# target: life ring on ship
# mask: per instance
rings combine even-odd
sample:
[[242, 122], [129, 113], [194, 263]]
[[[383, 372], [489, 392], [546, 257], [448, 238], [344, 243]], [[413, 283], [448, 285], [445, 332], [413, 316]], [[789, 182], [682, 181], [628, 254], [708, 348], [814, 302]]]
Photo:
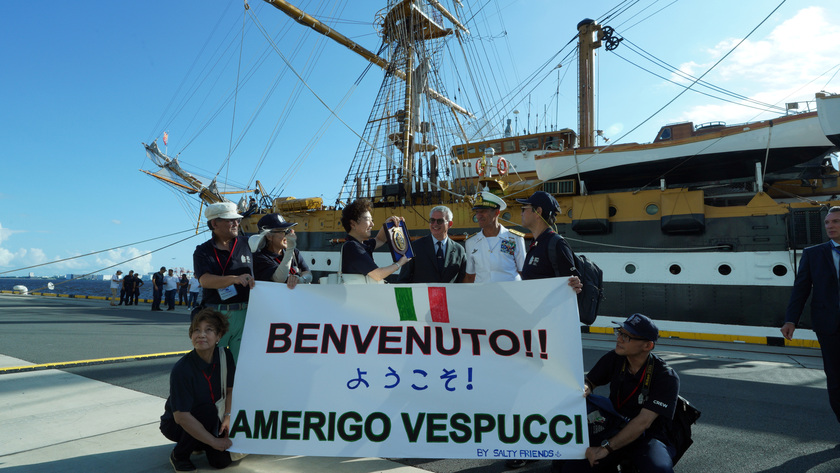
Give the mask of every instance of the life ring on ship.
[[483, 175], [485, 166], [482, 161], [481, 159], [477, 159], [475, 163], [475, 168], [477, 176], [478, 175]]
[[497, 162], [497, 170], [500, 175], [506, 175], [508, 171], [508, 163], [506, 159], [502, 157], [500, 157]]

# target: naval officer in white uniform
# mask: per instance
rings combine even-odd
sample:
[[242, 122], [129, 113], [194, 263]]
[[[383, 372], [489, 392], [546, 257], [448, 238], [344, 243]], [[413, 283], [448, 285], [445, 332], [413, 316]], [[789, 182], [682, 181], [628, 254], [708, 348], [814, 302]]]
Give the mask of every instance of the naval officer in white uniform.
[[504, 200], [490, 192], [482, 191], [477, 194], [473, 208], [481, 231], [471, 236], [466, 240], [465, 245], [467, 259], [466, 264], [466, 273], [463, 283], [475, 283], [521, 280], [520, 273], [524, 265], [526, 249], [522, 233], [507, 229], [498, 222], [499, 215], [506, 207]]

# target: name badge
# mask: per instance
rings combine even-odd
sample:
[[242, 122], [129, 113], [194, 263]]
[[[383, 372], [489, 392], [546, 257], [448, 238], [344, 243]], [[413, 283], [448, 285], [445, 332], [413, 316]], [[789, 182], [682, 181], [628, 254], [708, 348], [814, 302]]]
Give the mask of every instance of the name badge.
[[233, 284], [229, 286], [218, 290], [221, 300], [227, 300], [237, 295], [236, 289]]

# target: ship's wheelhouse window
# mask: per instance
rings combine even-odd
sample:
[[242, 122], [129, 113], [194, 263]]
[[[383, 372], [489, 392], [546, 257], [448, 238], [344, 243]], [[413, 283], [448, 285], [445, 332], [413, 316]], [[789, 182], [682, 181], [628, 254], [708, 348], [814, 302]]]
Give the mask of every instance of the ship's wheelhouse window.
[[731, 274], [732, 270], [731, 266], [727, 264], [722, 264], [718, 267], [718, 271], [720, 274], [725, 276]]
[[501, 148], [503, 152], [510, 152], [515, 151], [516, 147], [515, 146], [515, 141], [513, 140], [510, 140], [502, 142], [502, 146]]
[[656, 204], [651, 203], [646, 206], [645, 210], [648, 215], [656, 215], [659, 211], [659, 206]]
[[626, 264], [628, 265], [625, 265], [624, 269], [627, 274], [631, 274], [635, 273], [636, 269], [636, 267], [634, 264], [630, 263]]
[[520, 149], [533, 150], [539, 148], [539, 138], [528, 138], [519, 140], [520, 144]]
[[788, 271], [787, 267], [781, 264], [776, 264], [778, 265], [774, 265], [773, 270], [774, 275], [781, 277], [786, 275]]
[[476, 146], [471, 146], [467, 148], [467, 150], [468, 154], [472, 155], [473, 154], [476, 152], [475, 147]]
[[463, 156], [464, 152], [464, 148], [459, 146], [454, 148], [454, 152], [456, 156]]
[[672, 136], [671, 128], [669, 127], [664, 127], [661, 132], [659, 139], [662, 140], [670, 140]]
[[677, 275], [681, 273], [681, 267], [677, 264], [672, 264], [669, 268], [669, 272], [674, 275]]
[[609, 217], [613, 217], [617, 214], [617, 210], [616, 207], [611, 205], [608, 210], [609, 214]]

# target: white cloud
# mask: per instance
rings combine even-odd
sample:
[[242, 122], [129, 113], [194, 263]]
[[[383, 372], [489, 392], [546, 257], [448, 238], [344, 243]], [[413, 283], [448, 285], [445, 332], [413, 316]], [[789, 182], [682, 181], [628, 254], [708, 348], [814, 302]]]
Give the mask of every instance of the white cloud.
[[[821, 7], [810, 7], [798, 11], [794, 16], [778, 25], [764, 38], [746, 40], [703, 80], [763, 102], [780, 105], [789, 102], [814, 100], [814, 93], [824, 87], [829, 76], [820, 76], [838, 63], [837, 46], [840, 42], [840, 27], [826, 20], [827, 12]], [[675, 121], [692, 121], [696, 123], [723, 120], [731, 123], [755, 120], [760, 111], [729, 103], [716, 101], [709, 104], [692, 108], [681, 114]], [[697, 76], [709, 68], [736, 44], [741, 39], [726, 39], [708, 51], [710, 58], [706, 64], [688, 63], [681, 65], [679, 69]], [[765, 113], [761, 118], [770, 117]]]
[[115, 266], [111, 269], [103, 271], [105, 272], [114, 271], [121, 268], [125, 274], [130, 270], [144, 274], [148, 273], [153, 271], [151, 260], [152, 255], [146, 250], [142, 250], [132, 247], [110, 250], [101, 254], [97, 255], [93, 264], [97, 269]]
[[121, 223], [121, 221], [116, 219], [112, 219], [111, 222], [117, 225], [120, 225]]

